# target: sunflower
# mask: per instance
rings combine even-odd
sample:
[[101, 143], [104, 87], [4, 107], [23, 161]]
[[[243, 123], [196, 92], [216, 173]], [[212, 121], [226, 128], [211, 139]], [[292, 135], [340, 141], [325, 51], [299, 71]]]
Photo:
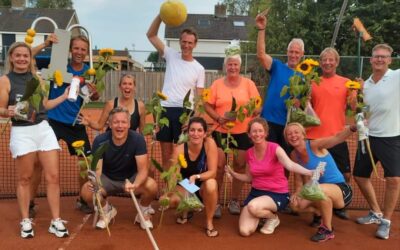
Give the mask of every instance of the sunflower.
[[317, 67], [319, 66], [319, 62], [315, 60], [311, 59], [306, 59], [302, 62], [305, 63], [306, 63], [312, 66]]
[[359, 82], [355, 81], [352, 81], [350, 80], [345, 83], [346, 88], [351, 89], [359, 89], [361, 88], [361, 84]]
[[179, 165], [183, 168], [187, 168], [187, 164], [184, 154], [182, 154], [182, 153], [178, 155], [178, 157]]
[[60, 70], [55, 70], [54, 72], [53, 79], [54, 77], [54, 81], [58, 87], [61, 87], [63, 83], [63, 78], [62, 74]]
[[258, 95], [255, 99], [255, 108], [257, 109], [261, 107], [262, 103], [262, 98], [259, 96]]
[[295, 70], [298, 72], [302, 73], [303, 75], [307, 75], [311, 72], [313, 67], [309, 64], [304, 61], [302, 62], [301, 63], [297, 65]]
[[228, 122], [224, 125], [229, 129], [232, 129], [235, 125], [235, 123], [231, 121], [232, 122]]
[[106, 57], [114, 55], [114, 50], [111, 48], [104, 48], [99, 50], [99, 55], [103, 57]]
[[159, 91], [157, 91], [157, 95], [161, 100], [165, 101], [169, 98], [161, 92]]
[[211, 90], [209, 89], [204, 89], [202, 93], [202, 99], [205, 103], [206, 102], [208, 101], [211, 94]]
[[80, 148], [84, 146], [85, 142], [84, 140], [77, 140], [79, 141], [75, 141], [72, 143], [72, 147], [76, 148]]

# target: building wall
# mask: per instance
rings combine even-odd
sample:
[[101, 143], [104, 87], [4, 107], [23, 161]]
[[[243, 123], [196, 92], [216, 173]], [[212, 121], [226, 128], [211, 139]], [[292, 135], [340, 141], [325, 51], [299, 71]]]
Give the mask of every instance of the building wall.
[[[224, 57], [225, 55], [224, 50], [225, 52], [225, 48], [229, 45], [230, 41], [218, 40], [203, 40], [199, 39], [196, 47], [194, 50], [194, 56], [203, 57]], [[179, 40], [175, 39], [174, 40], [170, 39], [167, 39], [167, 45], [179, 51], [180, 51]]]

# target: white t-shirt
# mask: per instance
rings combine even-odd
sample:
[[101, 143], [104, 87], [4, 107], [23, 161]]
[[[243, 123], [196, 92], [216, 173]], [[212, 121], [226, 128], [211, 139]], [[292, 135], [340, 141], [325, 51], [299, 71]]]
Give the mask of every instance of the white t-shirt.
[[204, 88], [205, 75], [205, 71], [203, 66], [199, 62], [194, 59], [191, 61], [187, 61], [183, 60], [180, 53], [170, 47], [164, 46], [164, 57], [166, 61], [166, 69], [163, 88], [162, 92], [169, 98], [165, 101], [161, 101], [161, 105], [165, 107], [183, 107], [183, 100], [190, 88], [191, 92], [190, 99], [193, 104], [193, 98], [196, 88]]
[[363, 91], [364, 97], [364, 102], [369, 106], [371, 115], [368, 120], [369, 135], [377, 137], [392, 137], [400, 135], [400, 69], [394, 70], [388, 69], [382, 78], [376, 83], [373, 81], [372, 76], [367, 80], [365, 82]]

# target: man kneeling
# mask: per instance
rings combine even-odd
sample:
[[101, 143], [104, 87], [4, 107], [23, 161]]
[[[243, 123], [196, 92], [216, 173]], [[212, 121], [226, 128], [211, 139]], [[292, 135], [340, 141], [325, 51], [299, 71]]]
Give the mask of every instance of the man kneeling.
[[[145, 230], [146, 226], [153, 229], [150, 213], [151, 208], [150, 203], [155, 199], [157, 192], [157, 185], [153, 178], [148, 177], [148, 164], [146, 143], [144, 137], [140, 134], [129, 129], [130, 123], [130, 115], [127, 109], [117, 107], [112, 110], [109, 115], [109, 125], [111, 130], [104, 133], [96, 137], [93, 144], [93, 153], [104, 143], [109, 143], [108, 147], [101, 157], [97, 165], [96, 174], [101, 183], [99, 192], [102, 199], [103, 213], [100, 213], [100, 218], [96, 224], [96, 228], [102, 229], [106, 228], [109, 223], [116, 215], [117, 211], [107, 200], [107, 196], [112, 195], [126, 191], [134, 191], [135, 194], [141, 196], [140, 208], [146, 221], [140, 221], [139, 213], [134, 220], [140, 224], [141, 228]], [[82, 188], [82, 197], [88, 202], [93, 202], [93, 193], [97, 188], [98, 184], [93, 180], [87, 182]], [[130, 183], [125, 183], [125, 179], [129, 179]]]

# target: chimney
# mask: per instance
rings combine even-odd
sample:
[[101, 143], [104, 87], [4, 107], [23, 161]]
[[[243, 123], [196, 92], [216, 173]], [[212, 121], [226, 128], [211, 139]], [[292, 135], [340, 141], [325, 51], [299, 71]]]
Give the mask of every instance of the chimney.
[[21, 10], [25, 9], [26, 5], [26, 0], [12, 0], [11, 3], [11, 9], [16, 10]]
[[218, 18], [225, 18], [226, 16], [226, 9], [227, 9], [226, 5], [222, 4], [219, 4], [219, 3], [215, 5], [215, 11], [214, 16]]

